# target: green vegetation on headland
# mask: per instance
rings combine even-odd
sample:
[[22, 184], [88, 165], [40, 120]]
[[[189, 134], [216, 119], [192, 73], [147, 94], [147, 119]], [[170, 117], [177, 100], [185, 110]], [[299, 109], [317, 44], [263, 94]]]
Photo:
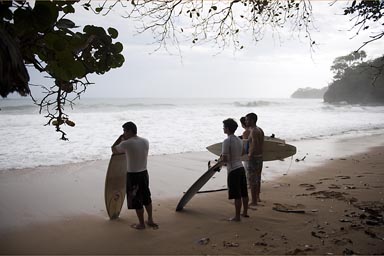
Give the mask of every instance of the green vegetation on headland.
[[304, 88], [300, 88], [291, 95], [291, 98], [323, 98], [326, 103], [336, 103], [345, 102], [349, 104], [376, 105], [384, 105], [384, 56], [368, 61], [362, 61], [366, 58], [366, 54], [363, 50], [359, 52], [353, 52], [349, 55], [338, 57], [335, 59], [331, 68], [334, 73], [333, 81], [326, 87], [318, 89], [308, 87]]
[[325, 92], [327, 91], [328, 87], [324, 87], [320, 89], [319, 89], [307, 87], [305, 88], [300, 88], [295, 91], [291, 96], [291, 98], [305, 98], [322, 99], [324, 95]]
[[[364, 51], [361, 59], [355, 52], [349, 55], [337, 58], [334, 62], [334, 64], [331, 69], [335, 72], [334, 81], [329, 86], [324, 95], [324, 102], [332, 103], [345, 102], [349, 104], [380, 105], [384, 105], [384, 56], [365, 62], [361, 60], [366, 57]], [[354, 54], [355, 54], [355, 58], [349, 58]]]

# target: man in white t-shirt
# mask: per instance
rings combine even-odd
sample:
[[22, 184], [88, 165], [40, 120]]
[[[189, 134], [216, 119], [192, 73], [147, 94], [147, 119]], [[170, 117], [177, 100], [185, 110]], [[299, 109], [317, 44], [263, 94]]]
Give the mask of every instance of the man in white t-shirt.
[[[228, 199], [235, 199], [235, 217], [228, 219], [231, 221], [241, 221], [241, 216], [245, 217], [249, 217], [247, 213], [248, 209], [248, 199], [247, 182], [244, 168], [242, 164], [241, 158], [243, 145], [242, 144], [242, 140], [236, 136], [234, 134], [238, 126], [235, 120], [229, 118], [223, 121], [223, 126], [224, 132], [228, 137], [223, 141], [222, 148], [222, 155], [220, 160], [227, 165], [227, 169], [228, 175], [227, 179], [228, 187]], [[243, 212], [241, 215], [241, 208], [243, 204]]]
[[128, 122], [122, 125], [124, 132], [116, 141], [112, 147], [112, 153], [125, 153], [127, 164], [127, 184], [126, 188], [127, 194], [128, 209], [135, 209], [140, 223], [132, 225], [133, 228], [138, 229], [145, 229], [144, 214], [144, 206], [149, 217], [148, 218], [147, 225], [156, 229], [159, 226], [153, 221], [152, 210], [152, 204], [151, 195], [149, 187], [149, 178], [147, 168], [147, 160], [149, 148], [149, 143], [147, 139], [137, 136], [137, 126], [132, 122]]

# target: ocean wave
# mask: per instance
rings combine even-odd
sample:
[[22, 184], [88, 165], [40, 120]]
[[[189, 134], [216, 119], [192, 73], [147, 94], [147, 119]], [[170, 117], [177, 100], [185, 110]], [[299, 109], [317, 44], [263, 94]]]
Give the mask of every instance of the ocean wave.
[[[316, 100], [276, 99], [219, 99], [215, 100], [209, 99], [194, 100], [174, 99], [83, 99], [74, 106], [73, 110], [66, 106], [71, 117], [76, 123], [76, 128], [63, 127], [69, 138], [68, 142], [59, 141], [59, 135], [52, 126], [44, 126], [46, 120], [43, 115], [39, 115], [35, 113], [24, 113], [26, 108], [38, 111], [38, 107], [27, 101], [8, 101], [0, 102], [0, 106], [11, 106], [14, 112], [0, 112], [0, 169], [25, 168], [44, 165], [51, 165], [109, 158], [110, 154], [110, 146], [121, 132], [121, 125], [126, 121], [131, 120], [137, 123], [140, 135], [150, 140], [150, 155], [203, 151], [209, 145], [223, 140], [225, 136], [221, 128], [222, 120], [229, 117], [241, 117], [247, 112], [246, 107], [256, 109], [260, 117], [260, 124], [266, 135], [275, 134], [289, 143], [304, 140], [321, 140], [331, 136], [380, 133], [384, 133], [384, 123], [383, 119], [384, 107], [334, 107]], [[240, 135], [243, 129], [239, 128], [236, 134]]]
[[157, 104], [135, 103], [119, 104], [103, 103], [97, 103], [95, 104], [90, 104], [78, 105], [74, 106], [73, 110], [76, 112], [110, 112], [130, 110], [147, 109], [168, 108], [174, 107], [176, 105], [172, 104]]
[[319, 140], [322, 140], [332, 138], [336, 138], [346, 136], [367, 135], [382, 134], [384, 131], [384, 126], [374, 126], [372, 127], [363, 128], [357, 129], [349, 129], [326, 133], [327, 134], [307, 135], [301, 136], [296, 138], [292, 137], [286, 138], [286, 140], [291, 142], [298, 141]]
[[38, 112], [39, 108], [38, 106], [34, 105], [26, 105], [8, 106], [2, 106], [0, 103], [0, 114], [15, 113], [23, 113], [23, 114], [27, 113]]
[[265, 101], [259, 100], [257, 101], [253, 101], [242, 103], [244, 102], [234, 102], [234, 105], [237, 107], [261, 107], [274, 105], [278, 105], [279, 103], [269, 101]]

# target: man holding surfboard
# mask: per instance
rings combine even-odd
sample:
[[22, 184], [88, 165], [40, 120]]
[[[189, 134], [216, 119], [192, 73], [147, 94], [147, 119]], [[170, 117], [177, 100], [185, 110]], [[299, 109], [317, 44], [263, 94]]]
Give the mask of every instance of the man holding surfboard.
[[140, 224], [133, 224], [132, 227], [136, 229], [145, 229], [144, 214], [144, 206], [149, 217], [148, 218], [147, 225], [156, 229], [159, 226], [153, 221], [152, 210], [152, 204], [151, 195], [149, 187], [149, 178], [147, 168], [147, 162], [149, 147], [149, 143], [147, 139], [137, 136], [137, 126], [132, 122], [128, 122], [122, 125], [124, 132], [116, 141], [112, 147], [112, 153], [125, 153], [127, 164], [127, 183], [126, 188], [128, 205], [128, 209], [135, 209]]
[[250, 113], [246, 115], [246, 123], [250, 130], [250, 132], [248, 140], [249, 144], [248, 159], [249, 160], [247, 169], [248, 173], [248, 183], [250, 187], [251, 193], [251, 201], [250, 206], [256, 206], [260, 200], [261, 176], [262, 169], [263, 165], [263, 151], [264, 137], [264, 133], [262, 129], [256, 125], [258, 117], [255, 113]]
[[[222, 148], [222, 155], [220, 161], [227, 164], [227, 168], [228, 176], [227, 180], [228, 184], [228, 199], [235, 199], [235, 217], [228, 219], [231, 221], [241, 221], [241, 215], [244, 217], [249, 217], [247, 213], [248, 207], [248, 199], [247, 182], [244, 168], [242, 164], [241, 158], [242, 152], [242, 140], [236, 136], [234, 134], [238, 126], [234, 120], [229, 118], [223, 121], [223, 125], [224, 133], [227, 134], [227, 138], [223, 141]], [[243, 214], [241, 214], [241, 208], [243, 204]]]

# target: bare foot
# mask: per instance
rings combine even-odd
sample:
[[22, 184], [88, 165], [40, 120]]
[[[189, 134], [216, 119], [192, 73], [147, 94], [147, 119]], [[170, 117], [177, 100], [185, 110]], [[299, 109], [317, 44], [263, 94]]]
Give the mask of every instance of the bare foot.
[[257, 210], [257, 203], [255, 204], [256, 203], [251, 203], [248, 205], [248, 209], [255, 210]]
[[249, 218], [250, 216], [248, 214], [244, 213], [240, 215], [245, 218]]
[[240, 218], [232, 217], [233, 218], [229, 218], [228, 221], [231, 222], [240, 222]]
[[148, 226], [153, 228], [154, 229], [158, 229], [159, 227], [160, 226], [152, 221], [152, 222], [147, 221], [146, 223]]
[[131, 227], [135, 229], [140, 230], [145, 229], [145, 225], [137, 224], [132, 224]]

